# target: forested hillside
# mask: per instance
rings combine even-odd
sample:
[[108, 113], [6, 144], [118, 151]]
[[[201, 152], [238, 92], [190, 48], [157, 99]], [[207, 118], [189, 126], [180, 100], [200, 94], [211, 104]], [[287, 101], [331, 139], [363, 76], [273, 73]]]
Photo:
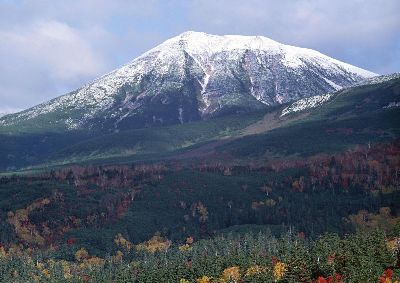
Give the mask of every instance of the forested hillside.
[[56, 170], [20, 175], [3, 176], [0, 180], [1, 210], [1, 244], [0, 267], [5, 281], [23, 282], [33, 280], [40, 282], [54, 281], [95, 282], [228, 282], [376, 282], [381, 275], [394, 280], [398, 277], [398, 236], [400, 232], [400, 190], [400, 143], [396, 142], [360, 146], [342, 153], [317, 155], [311, 158], [277, 160], [263, 164], [239, 165], [211, 161], [207, 163], [183, 163], [174, 161], [144, 165], [92, 166], [74, 166]]

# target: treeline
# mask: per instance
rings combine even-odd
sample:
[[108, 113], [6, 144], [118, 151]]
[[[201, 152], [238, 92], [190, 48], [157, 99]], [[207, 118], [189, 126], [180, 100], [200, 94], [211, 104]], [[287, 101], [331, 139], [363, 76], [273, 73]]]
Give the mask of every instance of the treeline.
[[291, 282], [318, 283], [334, 282], [341, 283], [398, 282], [400, 278], [399, 262], [400, 238], [387, 238], [384, 232], [377, 231], [350, 235], [342, 238], [334, 234], [327, 234], [313, 241], [306, 239], [300, 234], [288, 233], [278, 239], [267, 233], [218, 236], [209, 240], [197, 240], [189, 237], [176, 244], [156, 234], [148, 241], [135, 245], [128, 241], [120, 234], [115, 236], [114, 241], [116, 252], [103, 258], [94, 256], [72, 242], [70, 248], [69, 257], [61, 254], [66, 250], [50, 250], [46, 252], [35, 249], [25, 249], [15, 245], [8, 248], [0, 247], [0, 282], [132, 282], [217, 283], [276, 282], [287, 283]]

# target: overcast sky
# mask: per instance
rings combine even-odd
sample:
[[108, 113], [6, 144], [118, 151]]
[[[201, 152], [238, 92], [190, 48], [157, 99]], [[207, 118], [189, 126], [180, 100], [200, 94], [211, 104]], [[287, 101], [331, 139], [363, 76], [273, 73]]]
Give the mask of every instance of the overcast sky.
[[382, 74], [400, 71], [400, 0], [276, 0], [137, 0], [25, 0], [0, 0], [0, 112], [24, 109], [75, 89], [101, 75], [118, 67], [165, 40], [188, 30], [201, 31], [214, 34], [262, 35], [286, 44], [315, 49], [327, 55], [354, 65]]

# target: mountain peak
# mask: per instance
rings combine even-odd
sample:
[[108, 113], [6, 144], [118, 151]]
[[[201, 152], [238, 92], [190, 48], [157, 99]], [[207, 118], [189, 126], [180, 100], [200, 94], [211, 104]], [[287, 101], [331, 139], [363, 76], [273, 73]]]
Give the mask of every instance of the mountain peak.
[[244, 41], [252, 41], [256, 40], [278, 44], [280, 44], [280, 43], [267, 37], [259, 35], [240, 35], [230, 34], [220, 35], [205, 33], [206, 32], [193, 31], [189, 30], [191, 31], [186, 31], [172, 38], [173, 39], [197, 39], [221, 39], [226, 39]]
[[152, 52], [162, 52], [163, 54], [174, 53], [183, 50], [192, 55], [205, 56], [213, 56], [213, 54], [224, 52], [231, 52], [252, 51], [265, 53], [274, 56], [281, 56], [283, 61], [287, 67], [297, 68], [303, 65], [305, 60], [317, 58], [320, 64], [331, 63], [338, 65], [352, 73], [361, 74], [366, 77], [372, 77], [378, 75], [374, 73], [351, 65], [332, 58], [312, 49], [294, 46], [281, 43], [267, 37], [258, 35], [256, 36], [234, 35], [217, 35], [194, 31], [187, 31], [167, 40], [144, 54], [146, 55]]
[[211, 51], [215, 50], [217, 52], [223, 50], [230, 51], [228, 50], [252, 49], [269, 50], [274, 49], [279, 49], [279, 47], [284, 45], [264, 36], [254, 36], [232, 35], [218, 35], [210, 34], [202, 32], [191, 31], [187, 31], [176, 36], [162, 43], [159, 47], [165, 47], [172, 44], [173, 45], [185, 43], [184, 47], [191, 50], [201, 49], [207, 47]]
[[211, 34], [208, 34], [204, 32], [201, 32], [189, 30], [190, 31], [186, 31], [178, 35], [177, 37], [185, 38], [186, 37], [195, 36], [204, 35], [211, 36]]

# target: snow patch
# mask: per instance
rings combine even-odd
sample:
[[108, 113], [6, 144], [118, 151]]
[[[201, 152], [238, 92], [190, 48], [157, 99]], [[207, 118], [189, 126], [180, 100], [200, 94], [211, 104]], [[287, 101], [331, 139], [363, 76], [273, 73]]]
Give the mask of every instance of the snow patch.
[[326, 78], [324, 78], [325, 81], [337, 91], [342, 89], [343, 87]]
[[393, 74], [378, 76], [370, 78], [364, 80], [359, 83], [355, 84], [357, 86], [370, 85], [377, 84], [392, 80], [393, 79], [399, 79], [400, 77], [400, 73], [393, 73]]
[[281, 117], [292, 113], [299, 112], [304, 110], [313, 108], [317, 107], [330, 100], [333, 95], [332, 93], [327, 93], [329, 94], [319, 95], [315, 96], [301, 99], [293, 103], [289, 106], [283, 109], [281, 115]]
[[185, 123], [184, 122], [183, 113], [183, 108], [181, 107], [179, 107], [178, 111], [179, 113], [178, 118], [181, 124]]
[[71, 129], [70, 130], [79, 128], [79, 124], [75, 122], [72, 118], [69, 118], [65, 120], [65, 122], [67, 129]]
[[384, 109], [388, 109], [400, 107], [400, 102], [390, 102], [388, 105], [383, 107]]

